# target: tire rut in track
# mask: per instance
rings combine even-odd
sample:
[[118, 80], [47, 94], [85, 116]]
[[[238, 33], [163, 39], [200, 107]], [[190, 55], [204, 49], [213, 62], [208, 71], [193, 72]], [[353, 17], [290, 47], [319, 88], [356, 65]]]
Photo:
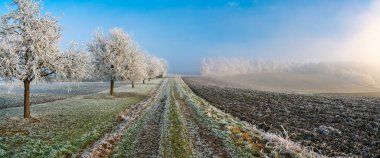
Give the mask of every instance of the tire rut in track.
[[156, 103], [153, 108], [149, 110], [152, 112], [147, 116], [143, 126], [139, 132], [137, 136], [137, 142], [135, 150], [136, 150], [133, 157], [139, 157], [143, 158], [148, 157], [157, 157], [159, 153], [160, 139], [160, 129], [162, 124], [163, 118], [163, 114], [165, 103], [166, 97], [162, 98], [160, 102]]
[[164, 89], [161, 93], [159, 99], [144, 111], [139, 121], [136, 122], [134, 127], [129, 131], [120, 147], [120, 148], [125, 151], [118, 154], [127, 157], [178, 157], [186, 156], [195, 157], [218, 157], [227, 158], [232, 157], [219, 138], [213, 134], [210, 128], [198, 118], [195, 107], [188, 105], [184, 99], [180, 97], [180, 93], [175, 85], [182, 86], [179, 84], [175, 84], [175, 79], [169, 79]]
[[180, 96], [178, 91], [174, 89], [174, 99], [177, 100], [178, 105], [182, 114], [186, 120], [186, 125], [191, 134], [193, 141], [193, 145], [199, 154], [203, 157], [224, 157], [222, 158], [228, 157], [226, 158], [232, 157], [226, 149], [225, 149], [221, 140], [212, 134], [212, 131], [200, 121], [197, 117], [197, 115], [193, 108], [184, 101]]
[[78, 157], [86, 158], [109, 157], [113, 152], [116, 147], [118, 142], [122, 139], [122, 133], [130, 127], [136, 120], [141, 119], [140, 115], [150, 107], [148, 106], [153, 106], [152, 104], [159, 102], [159, 98], [163, 98], [160, 95], [166, 84], [166, 80], [164, 80], [156, 90], [150, 92], [146, 98], [142, 101], [130, 107], [121, 113], [119, 114], [118, 118], [121, 122], [116, 126], [114, 128], [111, 132], [105, 134], [105, 136], [97, 141], [82, 153]]

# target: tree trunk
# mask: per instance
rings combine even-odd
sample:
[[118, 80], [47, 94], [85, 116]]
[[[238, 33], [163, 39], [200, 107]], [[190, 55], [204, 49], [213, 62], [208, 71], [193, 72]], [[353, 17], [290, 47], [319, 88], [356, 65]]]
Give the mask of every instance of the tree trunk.
[[24, 118], [31, 118], [30, 109], [30, 81], [29, 79], [25, 79], [24, 82]]
[[149, 81], [150, 83], [151, 79], [150, 77], [148, 81]]
[[143, 81], [143, 84], [145, 84], [145, 78]]
[[135, 87], [134, 82], [133, 80], [132, 82], [132, 88], [134, 88]]
[[111, 79], [110, 91], [110, 95], [113, 96], [114, 94], [114, 81], [115, 80]]

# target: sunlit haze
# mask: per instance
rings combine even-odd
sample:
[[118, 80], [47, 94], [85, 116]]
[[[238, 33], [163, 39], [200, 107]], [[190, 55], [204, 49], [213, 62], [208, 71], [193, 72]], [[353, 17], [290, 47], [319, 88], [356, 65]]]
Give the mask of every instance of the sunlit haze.
[[[60, 19], [63, 29], [62, 48], [68, 47], [68, 41], [75, 40], [85, 45], [91, 38], [91, 34], [98, 28], [108, 29], [115, 26], [122, 27], [133, 36], [138, 43], [144, 46], [145, 50], [152, 54], [163, 57], [169, 61], [169, 73], [200, 74], [199, 64], [203, 58], [218, 57], [242, 57], [246, 58], [292, 62], [354, 61], [360, 61], [377, 63], [380, 59], [380, 39], [380, 6], [380, 1], [361, 0], [338, 0], [334, 1], [326, 0], [307, 0], [301, 2], [297, 0], [284, 1], [276, 0], [245, 0], [237, 1], [221, 0], [203, 1], [199, 0], [191, 1], [137, 1], [133, 0], [123, 1], [119, 0], [113, 1], [76, 1], [72, 0], [64, 1], [46, 0], [44, 11], [51, 12]], [[1, 13], [5, 12], [5, 6], [1, 5]], [[8, 0], [2, 3], [8, 3]]]

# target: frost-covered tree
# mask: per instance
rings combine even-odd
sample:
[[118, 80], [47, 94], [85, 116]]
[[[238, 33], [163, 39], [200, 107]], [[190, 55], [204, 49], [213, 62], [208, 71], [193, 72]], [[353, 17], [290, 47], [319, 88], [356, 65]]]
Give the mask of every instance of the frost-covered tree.
[[148, 64], [147, 62], [147, 75], [149, 80], [156, 78], [160, 73], [160, 68], [159, 70], [160, 64], [160, 59], [156, 57], [152, 56], [149, 55], [147, 60]]
[[147, 67], [146, 65], [147, 70], [146, 71], [146, 75], [149, 80], [152, 79], [159, 77], [165, 77], [167, 74], [167, 61], [163, 59], [158, 58], [154, 56], [152, 56], [148, 55], [146, 60], [147, 62]]
[[148, 71], [149, 69], [149, 61], [150, 59], [148, 54], [144, 53], [143, 54], [143, 60], [142, 64], [143, 70], [143, 84], [145, 84], [145, 80], [148, 79], [149, 79]]
[[23, 82], [24, 86], [24, 118], [31, 118], [30, 109], [30, 83], [35, 80], [48, 80], [50, 75], [60, 73], [64, 74], [66, 72], [79, 72], [84, 65], [72, 66], [76, 62], [82, 62], [82, 60], [76, 60], [76, 55], [62, 55], [59, 50], [58, 43], [61, 36], [61, 29], [56, 19], [49, 14], [41, 15], [42, 8], [40, 3], [33, 0], [13, 0], [10, 8], [9, 13], [1, 16], [0, 33], [0, 76], [7, 82], [11, 82], [17, 79]]
[[164, 59], [160, 59], [159, 70], [159, 76], [161, 77], [165, 77], [167, 74], [168, 65], [166, 60]]
[[146, 71], [145, 61], [144, 58], [145, 58], [143, 53], [140, 51], [131, 51], [128, 55], [128, 64], [125, 72], [124, 77], [132, 82], [132, 88], [136, 87], [135, 86], [135, 82], [144, 80], [145, 75]]
[[58, 75], [60, 75], [62, 79], [72, 81], [79, 81], [83, 79], [90, 78], [93, 71], [93, 66], [91, 62], [90, 57], [83, 48], [84, 47], [79, 47], [77, 43], [73, 42], [72, 42], [67, 50], [62, 54], [63, 58], [60, 61], [63, 67], [63, 72]]
[[110, 87], [110, 95], [114, 95], [114, 81], [120, 78], [124, 78], [127, 73], [127, 69], [129, 62], [130, 64], [129, 58], [129, 54], [136, 51], [136, 45], [131, 37], [125, 32], [120, 28], [115, 28], [110, 30], [109, 35], [105, 34], [101, 31], [97, 31], [94, 35], [93, 39], [88, 45], [88, 50], [92, 53], [93, 59], [93, 63], [95, 70], [95, 74], [104, 79], [109, 79], [111, 84]]

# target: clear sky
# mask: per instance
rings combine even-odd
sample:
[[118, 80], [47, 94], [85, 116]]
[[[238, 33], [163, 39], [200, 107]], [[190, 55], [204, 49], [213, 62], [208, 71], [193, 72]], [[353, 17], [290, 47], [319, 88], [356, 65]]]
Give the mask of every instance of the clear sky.
[[[352, 31], [361, 27], [356, 23], [362, 23], [361, 17], [370, 11], [374, 2], [367, 0], [235, 0], [107, 0], [42, 0], [45, 4], [44, 11], [52, 12], [54, 16], [59, 17], [63, 29], [62, 48], [66, 47], [71, 39], [86, 44], [91, 38], [92, 32], [100, 27], [107, 30], [113, 27], [121, 27], [131, 34], [142, 48], [152, 54], [168, 60], [170, 73], [182, 73], [195, 74], [199, 72], [199, 63], [204, 57], [227, 56], [233, 56], [266, 59], [294, 61], [300, 60], [309, 61], [340, 59], [338, 55], [326, 56], [332, 48], [336, 52], [336, 46], [349, 36]], [[0, 5], [1, 13], [6, 11], [4, 5]], [[4, 4], [11, 1], [5, 0]]]

